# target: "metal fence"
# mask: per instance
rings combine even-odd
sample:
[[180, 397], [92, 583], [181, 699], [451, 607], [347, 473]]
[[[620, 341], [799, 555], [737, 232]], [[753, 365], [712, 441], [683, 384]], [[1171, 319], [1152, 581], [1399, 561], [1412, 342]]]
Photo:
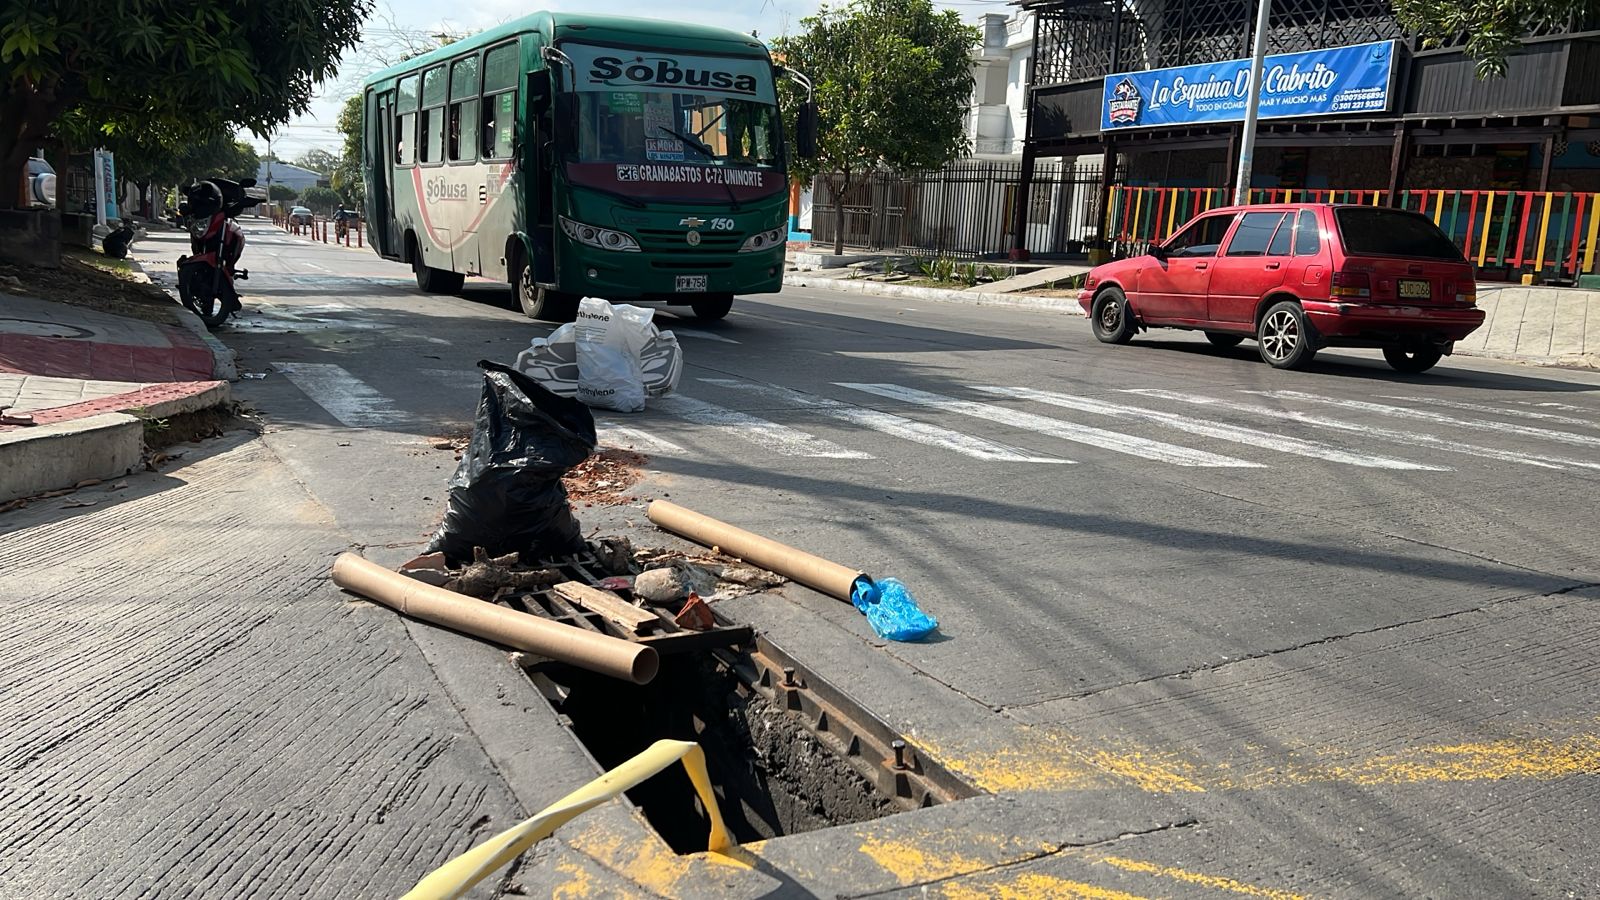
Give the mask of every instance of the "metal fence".
[[[1458, 190], [1401, 191], [1396, 199], [1386, 190], [1343, 190], [1259, 189], [1250, 191], [1250, 203], [1297, 202], [1324, 202], [1395, 206], [1427, 215], [1479, 269], [1502, 270], [1508, 273], [1535, 273], [1562, 281], [1594, 273], [1600, 234], [1600, 193]], [[1166, 239], [1196, 214], [1230, 203], [1229, 193], [1223, 188], [1174, 188], [1114, 186], [1108, 210], [1108, 229], [1119, 256], [1143, 251], [1151, 243]]]
[[[1021, 164], [1013, 162], [960, 161], [937, 171], [906, 173], [879, 172], [857, 179], [842, 196], [844, 244], [853, 248], [970, 258], [1004, 258], [1013, 244], [1014, 213], [1021, 182]], [[1034, 255], [1076, 254], [1097, 236], [1096, 223], [1102, 219], [1094, 208], [1100, 177], [1100, 167], [1038, 164], [1031, 182], [1025, 244]], [[822, 174], [813, 183], [813, 240], [821, 246], [834, 243], [836, 212], [833, 178]]]

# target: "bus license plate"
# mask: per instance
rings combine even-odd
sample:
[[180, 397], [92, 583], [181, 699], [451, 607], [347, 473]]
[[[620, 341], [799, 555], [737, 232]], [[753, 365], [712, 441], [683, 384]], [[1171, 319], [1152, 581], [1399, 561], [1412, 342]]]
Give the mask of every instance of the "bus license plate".
[[1400, 280], [1398, 284], [1399, 296], [1404, 299], [1431, 299], [1431, 283], [1423, 280]]
[[675, 291], [680, 292], [702, 292], [707, 290], [707, 275], [680, 275], [675, 277]]

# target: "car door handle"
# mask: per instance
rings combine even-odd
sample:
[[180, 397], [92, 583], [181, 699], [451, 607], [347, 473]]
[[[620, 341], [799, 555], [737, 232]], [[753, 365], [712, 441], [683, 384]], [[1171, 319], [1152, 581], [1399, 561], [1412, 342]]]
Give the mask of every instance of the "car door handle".
[[1265, 265], [1266, 270], [1275, 270], [1280, 269], [1281, 263], [1277, 262], [1270, 262]]
[[1199, 262], [1194, 265], [1196, 270], [1203, 270], [1208, 269], [1209, 263], [1205, 262]]

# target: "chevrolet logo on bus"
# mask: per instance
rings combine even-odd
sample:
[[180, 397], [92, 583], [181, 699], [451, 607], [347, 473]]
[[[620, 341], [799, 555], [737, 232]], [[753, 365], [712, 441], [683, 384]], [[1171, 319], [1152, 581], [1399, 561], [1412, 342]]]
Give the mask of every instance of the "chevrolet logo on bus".
[[588, 77], [593, 81], [615, 86], [621, 84], [654, 87], [706, 87], [723, 92], [755, 95], [757, 89], [757, 79], [752, 75], [707, 68], [683, 67], [674, 59], [635, 57], [633, 62], [626, 62], [618, 57], [602, 56], [594, 59]]
[[705, 224], [705, 220], [693, 216], [681, 219], [678, 224], [690, 228], [699, 228]]

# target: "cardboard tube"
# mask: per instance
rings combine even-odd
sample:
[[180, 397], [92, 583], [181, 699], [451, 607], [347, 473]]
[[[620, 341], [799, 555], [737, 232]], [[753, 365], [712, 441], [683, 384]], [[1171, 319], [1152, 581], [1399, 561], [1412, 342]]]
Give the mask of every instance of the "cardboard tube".
[[784, 576], [847, 602], [851, 600], [851, 589], [858, 578], [864, 577], [861, 572], [738, 528], [669, 502], [658, 500], [651, 503], [647, 515], [655, 525], [709, 547], [716, 547], [725, 553]]
[[637, 684], [646, 684], [655, 677], [660, 663], [657, 651], [652, 647], [569, 626], [436, 587], [389, 570], [347, 551], [338, 557], [333, 568], [333, 581], [340, 587], [362, 595], [409, 616], [440, 625], [481, 638]]

